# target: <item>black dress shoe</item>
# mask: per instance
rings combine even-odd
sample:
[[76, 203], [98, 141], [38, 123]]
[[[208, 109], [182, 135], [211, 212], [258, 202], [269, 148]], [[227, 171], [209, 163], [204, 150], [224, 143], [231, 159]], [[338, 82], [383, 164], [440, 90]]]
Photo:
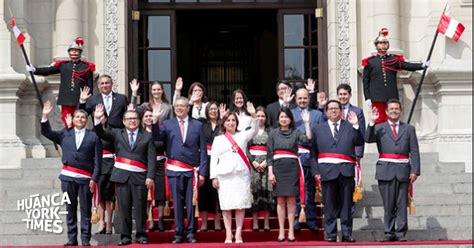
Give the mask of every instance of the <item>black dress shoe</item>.
[[66, 246], [78, 246], [78, 242], [77, 241], [73, 241], [69, 240], [68, 242], [63, 245]]
[[118, 246], [123, 246], [127, 245], [132, 244], [132, 240], [128, 239], [122, 239], [118, 244]]
[[176, 239], [171, 242], [174, 244], [178, 244], [183, 243], [183, 239], [179, 238], [174, 238]]
[[82, 246], [91, 246], [90, 241], [82, 241]]
[[284, 242], [285, 240], [285, 238], [279, 238], [278, 237], [277, 242]]
[[381, 241], [384, 242], [391, 242], [396, 241], [398, 240], [396, 236], [385, 236], [383, 240]]
[[143, 238], [139, 238], [137, 242], [140, 244], [148, 244], [148, 238], [142, 237]]
[[397, 236], [396, 241], [405, 242], [409, 241], [405, 238], [407, 237], [398, 237]]
[[292, 239], [288, 238], [288, 242], [296, 242], [296, 239], [294, 238]]
[[341, 241], [344, 242], [356, 242], [356, 240], [351, 236], [345, 236], [344, 238], [343, 236]]
[[188, 243], [197, 243], [197, 241], [194, 237], [191, 237], [187, 238]]
[[106, 233], [106, 229], [104, 226], [104, 228], [96, 232], [95, 234], [105, 234]]
[[337, 242], [337, 239], [335, 238], [326, 238], [325, 241], [330, 242]]

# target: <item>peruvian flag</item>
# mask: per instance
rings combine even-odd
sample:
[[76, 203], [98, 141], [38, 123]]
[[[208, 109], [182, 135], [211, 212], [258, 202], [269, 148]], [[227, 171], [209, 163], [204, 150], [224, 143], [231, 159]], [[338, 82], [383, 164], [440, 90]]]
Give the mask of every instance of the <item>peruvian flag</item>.
[[12, 29], [13, 31], [18, 44], [21, 46], [22, 46], [26, 38], [25, 37], [22, 33], [17, 26], [16, 26], [14, 17], [13, 16], [11, 17]]
[[448, 16], [443, 13], [437, 28], [437, 32], [441, 33], [448, 37], [456, 42], [458, 40], [465, 29], [464, 25], [461, 23]]

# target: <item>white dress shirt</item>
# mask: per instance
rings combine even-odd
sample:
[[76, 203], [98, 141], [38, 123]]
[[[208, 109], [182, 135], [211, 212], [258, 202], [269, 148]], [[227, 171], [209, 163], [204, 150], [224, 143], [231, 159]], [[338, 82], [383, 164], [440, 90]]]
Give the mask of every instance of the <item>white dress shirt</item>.
[[85, 135], [85, 131], [86, 129], [84, 128], [80, 129], [74, 128], [75, 134], [76, 149], [79, 149], [81, 145]]
[[107, 113], [108, 116], [110, 113], [110, 111], [112, 107], [112, 92], [107, 95], [103, 94], [101, 94], [102, 96], [103, 101], [105, 109]]
[[389, 125], [391, 130], [392, 130], [392, 124], [396, 124], [396, 132], [398, 136], [400, 123], [399, 119], [396, 123], [394, 123], [389, 120], [388, 121]]
[[[140, 129], [136, 129], [134, 132], [133, 130], [134, 146], [137, 140], [138, 130]], [[129, 141], [129, 145], [130, 143], [130, 133], [132, 133], [132, 131], [131, 131], [127, 129], [126, 129]]]
[[[185, 142], [187, 134], [188, 127], [189, 121], [189, 117], [187, 116], [183, 119], [184, 121], [184, 134], [182, 138], [183, 143]], [[178, 123], [178, 127], [180, 130], [180, 123], [182, 119], [181, 119], [177, 117], [176, 116]]]
[[[333, 138], [334, 136], [334, 122], [333, 122], [330, 120], [328, 120], [328, 122]], [[341, 125], [341, 120], [340, 120], [338, 121], [337, 122], [337, 127], [338, 131], [340, 131]]]

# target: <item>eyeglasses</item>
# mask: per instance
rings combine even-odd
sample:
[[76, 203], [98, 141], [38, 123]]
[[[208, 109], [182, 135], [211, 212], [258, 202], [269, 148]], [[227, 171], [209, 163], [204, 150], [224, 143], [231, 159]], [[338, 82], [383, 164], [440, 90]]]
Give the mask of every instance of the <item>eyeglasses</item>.
[[328, 111], [331, 111], [340, 110], [340, 108], [334, 107], [332, 108], [328, 108]]
[[139, 119], [136, 117], [131, 117], [123, 119], [126, 121], [131, 121], [135, 120], [135, 121]]

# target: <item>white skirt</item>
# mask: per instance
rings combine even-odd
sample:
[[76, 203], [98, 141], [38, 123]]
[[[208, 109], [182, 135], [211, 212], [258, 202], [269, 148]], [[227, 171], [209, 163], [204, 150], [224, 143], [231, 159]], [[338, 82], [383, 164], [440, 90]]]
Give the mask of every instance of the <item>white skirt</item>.
[[224, 210], [247, 209], [251, 207], [253, 201], [253, 197], [251, 193], [250, 182], [250, 173], [246, 170], [242, 170], [238, 171], [234, 170], [233, 172], [223, 175], [218, 175], [219, 185], [218, 193], [220, 206], [221, 209]]

